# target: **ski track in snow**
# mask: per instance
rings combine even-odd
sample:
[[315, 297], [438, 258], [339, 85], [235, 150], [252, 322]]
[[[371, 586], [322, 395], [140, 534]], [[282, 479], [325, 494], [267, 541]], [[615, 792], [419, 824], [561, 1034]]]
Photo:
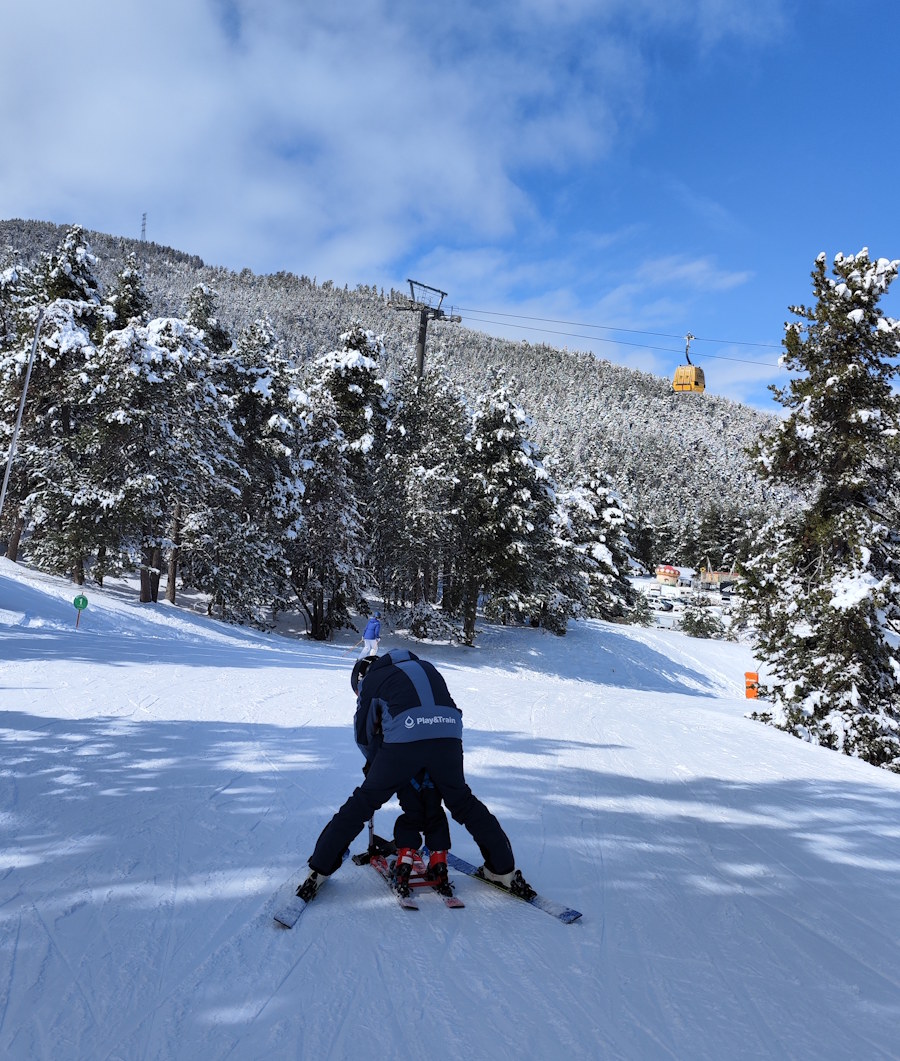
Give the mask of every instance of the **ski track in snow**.
[[[91, 606], [74, 632], [71, 586], [0, 561], [0, 836], [0, 1055], [19, 1061], [184, 1061], [407, 1056], [438, 1044], [448, 1060], [502, 1057], [683, 1061], [885, 1061], [899, 1058], [900, 996], [900, 779], [746, 720], [742, 671], [756, 668], [745, 646], [692, 640], [670, 631], [578, 623], [563, 640], [539, 631], [485, 629], [475, 649], [410, 646], [443, 667], [466, 722], [466, 772], [473, 790], [500, 816], [526, 877], [544, 894], [584, 911], [570, 927], [460, 874], [454, 879], [466, 910], [450, 910], [426, 894], [416, 912], [404, 911], [372, 870], [346, 863], [290, 932], [276, 927], [271, 916], [305, 874], [305, 860], [320, 829], [361, 778], [347, 680], [353, 654], [223, 627], [170, 606], [139, 608], [124, 590], [89, 591]], [[453, 824], [454, 849], [477, 863], [477, 850], [466, 832]], [[390, 836], [396, 801], [377, 815], [376, 830]]]

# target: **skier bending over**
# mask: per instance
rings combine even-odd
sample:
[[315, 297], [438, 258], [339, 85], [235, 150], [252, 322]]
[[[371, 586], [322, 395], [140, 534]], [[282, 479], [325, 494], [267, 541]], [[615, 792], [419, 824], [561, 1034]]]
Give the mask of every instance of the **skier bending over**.
[[463, 772], [462, 713], [452, 699], [443, 678], [434, 665], [405, 650], [395, 650], [371, 661], [359, 660], [353, 670], [365, 671], [357, 686], [358, 702], [354, 721], [356, 740], [366, 759], [365, 779], [321, 832], [308, 864], [312, 872], [296, 893], [308, 901], [314, 897], [321, 879], [340, 867], [343, 852], [383, 804], [425, 770], [454, 819], [472, 835], [484, 858], [484, 876], [521, 895], [534, 894], [516, 866], [510, 842], [494, 814], [471, 792]]
[[[417, 775], [398, 789], [397, 796], [402, 812], [394, 823], [392, 844], [375, 836], [374, 850], [370, 849], [369, 854], [396, 855], [395, 878], [399, 894], [409, 894], [408, 882], [415, 857], [423, 841], [429, 850], [429, 861], [425, 878], [435, 881], [439, 887], [448, 885], [447, 853], [451, 845], [449, 825], [442, 803], [442, 797], [426, 770], [422, 768]], [[359, 684], [376, 658], [371, 656], [356, 661], [351, 676], [351, 684], [354, 694], [358, 694]], [[363, 775], [368, 775], [369, 761], [363, 764]]]

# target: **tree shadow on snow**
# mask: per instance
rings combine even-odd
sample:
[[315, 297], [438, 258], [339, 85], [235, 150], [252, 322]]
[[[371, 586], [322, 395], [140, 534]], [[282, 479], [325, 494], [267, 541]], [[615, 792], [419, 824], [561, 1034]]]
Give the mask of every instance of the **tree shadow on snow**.
[[[349, 727], [277, 727], [269, 724], [48, 718], [3, 711], [0, 718], [0, 961], [8, 996], [0, 1044], [21, 1056], [61, 1056], [72, 1043], [65, 1019], [79, 1012], [78, 1056], [105, 1056], [155, 1047], [154, 1006], [173, 1006], [172, 1034], [208, 1033], [217, 1012], [231, 1015], [216, 1026], [223, 1052], [244, 1035], [252, 1038], [304, 1017], [287, 1002], [312, 988], [296, 947], [280, 947], [269, 917], [277, 897], [298, 880], [318, 832], [363, 776]], [[732, 781], [709, 777], [648, 781], [614, 769], [623, 749], [606, 744], [479, 731], [466, 744], [479, 758], [467, 772], [472, 789], [497, 813], [513, 842], [519, 864], [537, 888], [584, 911], [577, 934], [580, 976], [604, 978], [605, 990], [621, 990], [661, 966], [690, 978], [692, 998], [720, 990], [719, 969], [728, 968], [735, 994], [755, 992], [753, 1006], [776, 1008], [797, 1057], [813, 1056], [817, 1045], [850, 1050], [859, 1026], [886, 1057], [900, 1013], [894, 967], [900, 919], [895, 897], [900, 878], [900, 790], [872, 781]], [[358, 901], [336, 905], [365, 933], [368, 884], [352, 867], [339, 873], [335, 893]], [[734, 1057], [763, 1056], [764, 1042], [745, 1027]], [[463, 857], [478, 857], [468, 833], [453, 823], [454, 846]], [[709, 1057], [728, 1049], [729, 1034], [709, 1028]], [[379, 811], [378, 832], [389, 836], [395, 808]], [[248, 1011], [248, 976], [261, 1003]], [[823, 988], [810, 973], [821, 966]], [[532, 931], [548, 930], [540, 917]]]

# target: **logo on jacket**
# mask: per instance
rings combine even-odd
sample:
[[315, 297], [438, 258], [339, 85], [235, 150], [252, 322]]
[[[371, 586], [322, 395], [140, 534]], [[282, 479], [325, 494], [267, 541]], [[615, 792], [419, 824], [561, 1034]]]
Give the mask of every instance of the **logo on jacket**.
[[404, 724], [406, 729], [411, 729], [415, 728], [415, 721], [411, 716], [407, 715]]

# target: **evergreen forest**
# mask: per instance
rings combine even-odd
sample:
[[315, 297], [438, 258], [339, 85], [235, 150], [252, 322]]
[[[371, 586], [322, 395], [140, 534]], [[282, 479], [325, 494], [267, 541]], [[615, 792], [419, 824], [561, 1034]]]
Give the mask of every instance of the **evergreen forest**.
[[[620, 367], [588, 353], [499, 339], [460, 324], [435, 319], [429, 324], [425, 373], [440, 372], [470, 404], [502, 378], [509, 399], [528, 416], [528, 441], [539, 450], [545, 470], [563, 490], [576, 485], [587, 467], [607, 477], [634, 521], [629, 539], [632, 556], [649, 571], [659, 562], [730, 569], [746, 549], [749, 536], [788, 496], [757, 477], [746, 452], [772, 424], [773, 417], [711, 394], [674, 394], [669, 379]], [[95, 258], [96, 287], [106, 299], [129, 259], [140, 278], [149, 318], [187, 318], [197, 287], [206, 287], [220, 332], [206, 335], [206, 344], [223, 348], [262, 319], [285, 355], [296, 366], [309, 366], [316, 358], [340, 348], [340, 336], [355, 327], [374, 333], [380, 341], [380, 373], [387, 379], [400, 378], [414, 358], [419, 315], [397, 309], [408, 301], [408, 291], [385, 291], [363, 285], [354, 288], [284, 272], [264, 276], [207, 266], [198, 257], [146, 241], [128, 240], [93, 232], [82, 235]], [[66, 228], [41, 222], [1, 221], [0, 226], [0, 267], [35, 270], [44, 257], [54, 254], [66, 237]]]
[[[37, 222], [0, 221], [0, 439], [5, 451], [0, 538], [6, 555], [85, 584], [137, 572], [143, 603], [194, 591], [217, 618], [267, 628], [286, 611], [301, 614], [309, 637], [327, 639], [368, 612], [373, 595], [390, 611], [392, 628], [413, 636], [475, 643], [477, 613], [499, 623], [525, 623], [563, 635], [571, 619], [648, 620], [628, 577], [661, 563], [737, 571], [742, 580], [741, 626], [767, 671], [757, 719], [879, 766], [900, 771], [900, 585], [898, 504], [900, 408], [896, 387], [900, 326], [878, 308], [900, 263], [839, 254], [829, 276], [824, 254], [812, 270], [814, 305], [789, 307], [797, 319], [786, 328], [784, 365], [795, 375], [775, 396], [786, 410], [783, 420], [708, 394], [674, 394], [669, 380], [616, 366], [589, 353], [498, 339], [437, 313], [417, 351], [423, 317], [405, 292], [216, 268], [175, 249]], [[681, 628], [695, 636], [723, 636], [697, 608]]]

